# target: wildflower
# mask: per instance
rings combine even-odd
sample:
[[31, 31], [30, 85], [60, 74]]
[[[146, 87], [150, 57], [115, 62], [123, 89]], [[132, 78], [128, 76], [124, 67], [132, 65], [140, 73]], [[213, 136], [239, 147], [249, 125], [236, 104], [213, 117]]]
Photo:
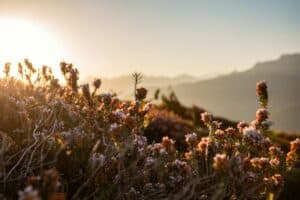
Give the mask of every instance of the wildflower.
[[184, 161], [181, 161], [177, 159], [175, 159], [172, 164], [179, 169], [179, 168], [184, 167], [188, 164]]
[[237, 168], [238, 169], [240, 170], [238, 171], [242, 171], [244, 166], [243, 167], [244, 162], [244, 158], [242, 154], [239, 152], [237, 151], [233, 154], [231, 155], [233, 155], [231, 159], [233, 163]]
[[286, 159], [287, 165], [289, 165], [289, 167], [293, 166], [294, 162], [295, 162], [299, 159], [300, 147], [300, 141], [298, 137], [297, 139], [291, 142], [290, 143], [290, 150], [287, 154]]
[[19, 61], [18, 66], [18, 72], [23, 79], [23, 67], [21, 63]]
[[257, 175], [257, 174], [251, 171], [247, 171], [249, 172], [246, 172], [246, 180], [250, 182], [255, 182], [256, 181], [258, 176]]
[[[170, 167], [170, 172], [172, 169], [172, 171], [176, 170], [174, 171], [180, 172], [181, 175], [187, 175], [191, 173], [191, 169], [189, 165], [188, 165], [186, 161], [182, 161], [178, 159], [175, 159], [172, 163], [168, 164], [169, 169]], [[184, 178], [180, 176], [179, 178], [177, 175], [177, 179], [181, 179]], [[178, 182], [180, 182], [179, 180]]]
[[146, 158], [145, 167], [147, 167], [148, 168], [154, 166], [156, 161], [157, 160], [152, 157], [148, 157]]
[[205, 113], [201, 113], [201, 119], [204, 123], [205, 124], [210, 124], [212, 121], [212, 114], [211, 114], [207, 112], [203, 112]]
[[122, 134], [123, 128], [124, 128], [122, 124], [114, 123], [112, 123], [109, 128], [109, 130], [108, 130], [114, 140], [119, 141], [120, 141], [121, 137], [122, 139]]
[[243, 121], [242, 121], [238, 123], [237, 126], [237, 127], [240, 133], [241, 132], [242, 133], [244, 128], [249, 127], [249, 124], [247, 122]]
[[89, 88], [89, 85], [88, 84], [84, 84], [83, 86], [82, 84], [82, 91], [83, 95], [88, 102], [91, 103], [91, 96]]
[[300, 139], [298, 138], [295, 140], [290, 142], [290, 151], [295, 151], [295, 152], [300, 150]]
[[220, 139], [224, 138], [225, 134], [225, 132], [223, 130], [219, 129], [218, 128], [215, 132], [215, 136]]
[[256, 91], [257, 95], [263, 95], [267, 94], [267, 85], [266, 81], [262, 80], [264, 81], [259, 81], [256, 85]]
[[244, 170], [247, 171], [250, 169], [251, 169], [252, 165], [251, 163], [251, 159], [248, 157], [243, 158], [243, 162], [242, 160]]
[[152, 104], [150, 103], [148, 103], [144, 105], [143, 110], [145, 113], [149, 112], [151, 110], [152, 106]]
[[141, 149], [147, 145], [147, 138], [144, 136], [136, 135], [135, 138], [134, 142], [136, 143], [139, 148], [140, 149]]
[[105, 156], [103, 154], [99, 153], [93, 153], [90, 159], [90, 162], [93, 169], [96, 169], [100, 167], [104, 166], [104, 164], [106, 160]]
[[209, 138], [207, 137], [202, 137], [200, 142], [199, 142], [197, 146], [199, 148], [197, 148], [200, 153], [204, 153], [205, 152], [207, 147], [209, 143]]
[[150, 145], [146, 148], [151, 152], [151, 155], [162, 155], [166, 154], [166, 151], [164, 147], [161, 143], [156, 143], [152, 145]]
[[164, 136], [162, 139], [162, 145], [165, 147], [166, 151], [170, 153], [170, 152], [174, 152], [175, 149], [174, 146], [175, 141], [171, 139], [167, 136]]
[[165, 155], [169, 153], [165, 150], [167, 149], [163, 147], [163, 148], [160, 149], [159, 152], [160, 155]]
[[276, 174], [271, 177], [271, 178], [274, 185], [274, 186], [278, 187], [282, 187], [284, 183], [283, 177], [279, 174]]
[[34, 190], [32, 186], [30, 185], [28, 186], [23, 190], [25, 191], [20, 191], [18, 192], [19, 198], [19, 200], [38, 200], [42, 199], [40, 198], [37, 190]]
[[236, 135], [236, 129], [232, 127], [228, 127], [225, 131], [226, 131], [226, 134], [230, 137], [232, 137]]
[[97, 89], [99, 89], [101, 85], [101, 79], [95, 79], [93, 82], [93, 86]]
[[109, 93], [103, 93], [100, 95], [100, 99], [102, 100], [102, 103], [103, 101], [105, 105], [109, 105], [111, 103], [112, 99], [112, 95]]
[[263, 136], [254, 128], [252, 127], [248, 127], [243, 129], [243, 138], [245, 142], [250, 144], [257, 145], [261, 145], [263, 141]]
[[271, 140], [269, 139], [271, 138], [266, 137], [268, 138], [263, 138], [262, 142], [261, 146], [262, 144], [262, 147], [266, 148], [264, 149], [269, 149], [269, 148], [272, 144]]
[[116, 123], [112, 123], [110, 126], [109, 131], [113, 131], [119, 128], [120, 126], [120, 125]]
[[263, 183], [266, 185], [270, 185], [272, 180], [270, 178], [264, 177], [263, 179]]
[[143, 88], [143, 87], [136, 89], [136, 99], [140, 101], [141, 101], [145, 99], [147, 95], [147, 89]]
[[11, 63], [7, 62], [9, 63], [5, 63], [4, 70], [4, 74], [5, 72], [6, 77], [8, 77], [10, 72], [11, 67]]
[[61, 62], [60, 64], [61, 70], [66, 80], [68, 85], [72, 90], [75, 93], [77, 93], [78, 89], [78, 82], [77, 84], [79, 77], [79, 73], [77, 69], [75, 67], [74, 69], [72, 64], [68, 64], [64, 62]]
[[283, 154], [282, 150], [278, 147], [272, 146], [270, 147], [269, 148], [269, 154], [274, 157], [278, 157], [277, 158], [282, 156]]
[[253, 167], [256, 168], [261, 169], [265, 169], [269, 167], [270, 163], [269, 164], [269, 159], [265, 157], [260, 157], [262, 158], [252, 158], [250, 161]]
[[216, 154], [214, 158], [213, 159], [214, 161], [213, 166], [215, 170], [220, 172], [221, 171], [226, 171], [229, 166], [229, 160], [226, 154]]
[[126, 116], [126, 114], [122, 111], [124, 110], [118, 109], [112, 112], [112, 114], [118, 119], [125, 120]]
[[60, 62], [60, 66], [61, 72], [64, 74], [62, 75], [66, 75], [67, 71], [67, 63], [65, 62]]
[[130, 128], [134, 128], [136, 125], [136, 121], [134, 117], [129, 115], [130, 114], [127, 114], [125, 120], [125, 124]]
[[191, 147], [193, 147], [197, 146], [197, 144], [198, 142], [196, 133], [193, 133], [185, 135], [185, 140], [187, 144]]
[[231, 155], [236, 147], [235, 144], [230, 142], [226, 141], [223, 145], [224, 150], [228, 153], [227, 154]]
[[193, 152], [191, 151], [186, 152], [184, 153], [184, 157], [186, 160], [190, 160], [192, 158]]
[[210, 124], [211, 129], [215, 130], [221, 127], [222, 122], [214, 121], [213, 120]]
[[34, 69], [33, 64], [29, 61], [30, 60], [26, 58], [25, 57], [24, 62], [27, 68], [31, 73], [35, 73], [36, 71], [36, 69]]
[[258, 129], [262, 126], [260, 126], [261, 124], [256, 120], [254, 120], [250, 122], [250, 126], [254, 128], [254, 129]]
[[280, 160], [277, 158], [272, 159], [270, 161], [270, 165], [275, 168], [277, 168], [280, 164]]
[[259, 160], [259, 165], [261, 169], [264, 169], [268, 167], [270, 163], [269, 162], [269, 158], [263, 157], [262, 156]]
[[290, 166], [292, 166], [292, 164], [296, 161], [296, 157], [295, 152], [291, 151], [287, 153], [286, 159], [286, 163]]
[[257, 110], [256, 114], [256, 118], [257, 122], [261, 123], [266, 120], [268, 119], [269, 114], [268, 110], [264, 108], [261, 108]]
[[[113, 98], [112, 96], [111, 102], [114, 107], [118, 108], [122, 108], [122, 103], [120, 99], [115, 96]], [[125, 105], [127, 105], [126, 103]]]
[[141, 105], [140, 102], [136, 101], [132, 101], [134, 102], [131, 102], [131, 104], [128, 110], [130, 114], [134, 115], [136, 112], [137, 114]]
[[259, 99], [260, 104], [264, 107], [266, 107], [268, 102], [268, 96], [267, 85], [266, 81], [259, 81], [256, 85], [256, 93]]
[[252, 158], [250, 161], [252, 166], [255, 167], [259, 167], [259, 158]]

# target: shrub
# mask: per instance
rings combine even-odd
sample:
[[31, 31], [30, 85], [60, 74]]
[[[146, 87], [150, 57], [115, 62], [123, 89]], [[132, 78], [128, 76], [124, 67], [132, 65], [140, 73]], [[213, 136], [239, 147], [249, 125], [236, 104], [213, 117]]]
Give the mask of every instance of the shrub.
[[[135, 73], [135, 100], [131, 102], [122, 101], [112, 94], [100, 93], [101, 79], [94, 80], [94, 91], [90, 92], [90, 85], [78, 85], [79, 72], [72, 64], [61, 63], [62, 72], [66, 80], [66, 85], [61, 85], [48, 67], [43, 67], [42, 72], [35, 69], [29, 61], [25, 60], [26, 72], [19, 63], [20, 80], [9, 75], [10, 66], [5, 69], [6, 76], [0, 80], [0, 190], [1, 198], [14, 199], [84, 199], [160, 199], [164, 198], [185, 199], [252, 199], [277, 198], [284, 185], [284, 175], [287, 170], [293, 170], [299, 161], [299, 140], [292, 141], [290, 151], [286, 157], [281, 149], [264, 136], [270, 126], [267, 109], [268, 97], [265, 82], [260, 82], [256, 88], [261, 107], [256, 114], [256, 119], [250, 123], [241, 122], [235, 127], [221, 127], [219, 122], [208, 112], [200, 112], [203, 123], [208, 129], [208, 135], [204, 136], [191, 123], [172, 113], [155, 109], [145, 100], [148, 90], [137, 86], [140, 81], [140, 75]], [[185, 148], [180, 147], [185, 143]]]

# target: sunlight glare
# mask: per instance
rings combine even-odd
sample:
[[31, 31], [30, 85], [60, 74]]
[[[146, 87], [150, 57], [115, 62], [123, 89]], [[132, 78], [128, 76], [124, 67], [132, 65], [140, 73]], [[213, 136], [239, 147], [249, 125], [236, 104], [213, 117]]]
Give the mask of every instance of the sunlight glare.
[[[3, 67], [5, 62], [12, 62], [12, 72], [16, 71], [15, 67], [18, 62], [23, 62], [24, 58], [28, 58], [32, 62], [36, 68], [40, 67], [44, 64], [51, 67], [55, 75], [59, 75], [59, 62], [62, 61], [64, 55], [64, 51], [62, 47], [57, 40], [49, 31], [42, 27], [28, 21], [17, 19], [0, 19], [0, 58], [1, 70]], [[0, 73], [2, 75], [2, 69]]]

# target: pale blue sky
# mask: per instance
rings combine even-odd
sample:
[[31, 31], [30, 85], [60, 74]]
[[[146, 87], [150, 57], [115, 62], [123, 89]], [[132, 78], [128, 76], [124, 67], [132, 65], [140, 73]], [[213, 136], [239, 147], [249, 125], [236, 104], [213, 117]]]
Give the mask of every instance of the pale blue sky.
[[225, 73], [234, 70], [242, 70], [250, 67], [258, 61], [277, 58], [280, 54], [300, 52], [300, 1], [294, 0], [200, 0], [112, 0], [103, 1], [99, 0], [64, 0], [29, 0], [25, 1], [19, 0], [0, 0], [0, 17], [23, 19], [31, 22], [50, 31], [64, 49], [63, 57], [67, 60], [76, 64], [84, 76], [97, 74], [107, 76], [114, 76], [130, 73], [136, 70], [151, 75], [166, 75], [173, 76], [179, 74], [186, 73], [198, 76], [205, 74]]

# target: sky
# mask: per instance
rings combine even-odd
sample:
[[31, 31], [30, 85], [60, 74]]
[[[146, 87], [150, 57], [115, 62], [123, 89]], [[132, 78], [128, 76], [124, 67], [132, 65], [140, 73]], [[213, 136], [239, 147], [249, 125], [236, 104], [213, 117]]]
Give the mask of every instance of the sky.
[[[158, 75], [173, 76], [184, 74], [199, 76], [227, 73], [236, 70], [240, 71], [252, 67], [256, 62], [277, 58], [282, 54], [300, 52], [300, 1], [295, 0], [184, 0], [45, 0], [0, 0], [0, 41], [7, 43], [2, 48], [3, 55], [8, 52], [13, 54], [22, 39], [28, 42], [21, 45], [24, 50], [19, 52], [32, 52], [36, 58], [42, 59], [57, 68], [59, 60], [71, 62], [78, 68], [83, 76], [102, 76], [111, 77], [138, 71], [148, 75]], [[4, 23], [13, 19], [15, 28], [9, 29], [10, 23]], [[24, 28], [24, 33], [20, 33]]]

